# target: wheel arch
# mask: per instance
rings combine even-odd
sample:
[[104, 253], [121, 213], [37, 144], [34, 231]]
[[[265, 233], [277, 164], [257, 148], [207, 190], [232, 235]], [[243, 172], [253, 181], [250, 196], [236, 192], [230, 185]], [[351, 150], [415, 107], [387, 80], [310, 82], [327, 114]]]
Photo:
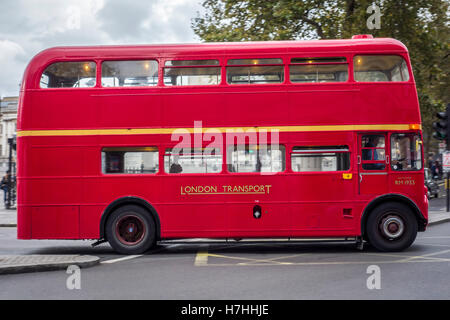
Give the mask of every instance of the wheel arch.
[[100, 239], [105, 239], [105, 230], [106, 222], [111, 213], [118, 208], [125, 205], [130, 205], [130, 204], [139, 206], [143, 208], [148, 211], [151, 216], [154, 220], [156, 229], [156, 240], [160, 240], [160, 220], [158, 214], [156, 210], [150, 203], [143, 199], [138, 197], [132, 196], [126, 196], [115, 200], [106, 207], [102, 214], [100, 222]]
[[387, 202], [398, 202], [403, 204], [409, 207], [414, 214], [416, 218], [418, 225], [418, 231], [424, 231], [427, 224], [427, 219], [425, 219], [420, 210], [413, 200], [403, 195], [399, 194], [385, 194], [374, 199], [366, 206], [363, 212], [361, 219], [361, 233], [364, 237], [365, 234], [366, 224], [368, 218], [370, 214], [377, 206]]

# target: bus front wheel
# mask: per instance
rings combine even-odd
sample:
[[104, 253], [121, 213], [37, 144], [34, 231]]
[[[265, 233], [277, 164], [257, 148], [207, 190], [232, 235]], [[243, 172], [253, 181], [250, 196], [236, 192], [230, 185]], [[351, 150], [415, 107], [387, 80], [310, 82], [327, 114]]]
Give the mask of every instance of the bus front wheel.
[[415, 240], [418, 230], [418, 223], [413, 213], [410, 208], [403, 204], [395, 202], [389, 202], [376, 207], [371, 213], [367, 221], [366, 230], [367, 238], [370, 244], [380, 251], [400, 251], [409, 247]]
[[122, 254], [140, 254], [151, 248], [155, 243], [156, 228], [153, 219], [147, 211], [140, 206], [132, 205], [126, 205], [115, 210], [108, 219], [106, 225], [106, 238], [114, 250]]

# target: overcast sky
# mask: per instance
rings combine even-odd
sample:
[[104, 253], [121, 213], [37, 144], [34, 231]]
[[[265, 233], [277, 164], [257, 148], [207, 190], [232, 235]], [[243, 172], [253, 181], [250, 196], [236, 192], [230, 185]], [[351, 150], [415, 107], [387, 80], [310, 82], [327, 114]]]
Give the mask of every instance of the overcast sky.
[[18, 95], [20, 82], [26, 65], [35, 54], [46, 48], [63, 45], [134, 44], [169, 43], [200, 42], [191, 29], [191, 21], [202, 8], [201, 4], [202, 0], [0, 0], [0, 97]]

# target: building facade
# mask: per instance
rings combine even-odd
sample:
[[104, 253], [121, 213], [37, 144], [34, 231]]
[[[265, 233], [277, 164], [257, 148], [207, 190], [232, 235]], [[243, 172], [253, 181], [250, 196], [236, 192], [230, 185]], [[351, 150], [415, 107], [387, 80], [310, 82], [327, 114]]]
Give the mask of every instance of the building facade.
[[[17, 124], [18, 97], [5, 97], [0, 100], [0, 174], [2, 178], [4, 176], [9, 167], [9, 146], [8, 139], [15, 137]], [[16, 154], [14, 150], [12, 152], [13, 172], [15, 172], [15, 162]]]

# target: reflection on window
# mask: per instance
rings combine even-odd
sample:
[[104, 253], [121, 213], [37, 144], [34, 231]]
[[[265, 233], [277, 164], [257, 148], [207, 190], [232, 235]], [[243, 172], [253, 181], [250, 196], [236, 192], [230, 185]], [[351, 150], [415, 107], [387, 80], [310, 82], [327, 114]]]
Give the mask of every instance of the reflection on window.
[[87, 87], [94, 87], [96, 83], [96, 64], [93, 62], [56, 62], [47, 67], [41, 76], [40, 83], [40, 88], [59, 88], [76, 87], [80, 88]]
[[391, 166], [393, 170], [420, 170], [422, 167], [422, 153], [421, 149], [422, 143], [419, 135], [411, 133], [409, 134], [392, 134], [391, 139], [391, 151], [392, 161]]
[[293, 172], [312, 172], [335, 171], [345, 171], [350, 169], [350, 155], [348, 146], [311, 146], [309, 147], [294, 147], [291, 156], [291, 164]]
[[282, 59], [274, 58], [268, 58], [264, 59], [232, 59], [228, 61], [227, 74], [227, 82], [230, 84], [258, 84], [281, 83], [284, 81], [284, 68]]
[[219, 61], [217, 60], [171, 60], [165, 62], [165, 66], [212, 66], [219, 65]]
[[211, 148], [183, 148], [179, 149], [173, 148], [175, 149], [167, 149], [164, 158], [165, 173], [220, 173], [222, 170], [222, 155], [219, 149]]
[[259, 84], [282, 83], [284, 80], [284, 67], [280, 66], [258, 66], [256, 67], [227, 67], [227, 82], [230, 84]]
[[261, 59], [232, 59], [228, 60], [227, 65], [256, 65], [279, 64], [283, 64], [283, 63], [282, 59], [276, 58], [265, 58]]
[[102, 148], [102, 172], [109, 174], [155, 174], [158, 170], [158, 164], [159, 160], [158, 155], [158, 149], [155, 147], [119, 147], [115, 148]]
[[220, 83], [221, 78], [220, 67], [203, 67], [199, 68], [193, 67], [185, 67], [183, 68], [164, 68], [164, 84], [167, 86], [176, 86], [199, 85], [216, 85]]
[[293, 58], [291, 59], [291, 63], [309, 63], [307, 64], [316, 63], [339, 63], [343, 62], [344, 63], [347, 61], [345, 57], [306, 57], [302, 58]]
[[385, 167], [385, 160], [386, 156], [385, 151], [385, 137], [382, 135], [364, 135], [361, 140], [362, 160], [362, 168], [366, 170], [383, 170]]
[[156, 86], [158, 82], [158, 63], [153, 60], [134, 60], [130, 61], [106, 61], [102, 63], [102, 87], [129, 87], [152, 86]]
[[401, 56], [393, 55], [360, 55], [354, 57], [353, 61], [354, 63], [354, 76], [356, 81], [363, 82], [367, 82], [390, 81], [394, 82], [401, 81], [409, 81], [409, 72], [405, 61]]
[[309, 65], [290, 65], [290, 82], [299, 82], [303, 83], [314, 82], [343, 82], [347, 81], [348, 77], [348, 68], [347, 64], [327, 64], [323, 65], [317, 64], [313, 64]]
[[227, 154], [228, 170], [231, 172], [262, 172], [273, 173], [285, 171], [285, 146], [275, 146], [239, 145], [235, 145], [228, 147]]

